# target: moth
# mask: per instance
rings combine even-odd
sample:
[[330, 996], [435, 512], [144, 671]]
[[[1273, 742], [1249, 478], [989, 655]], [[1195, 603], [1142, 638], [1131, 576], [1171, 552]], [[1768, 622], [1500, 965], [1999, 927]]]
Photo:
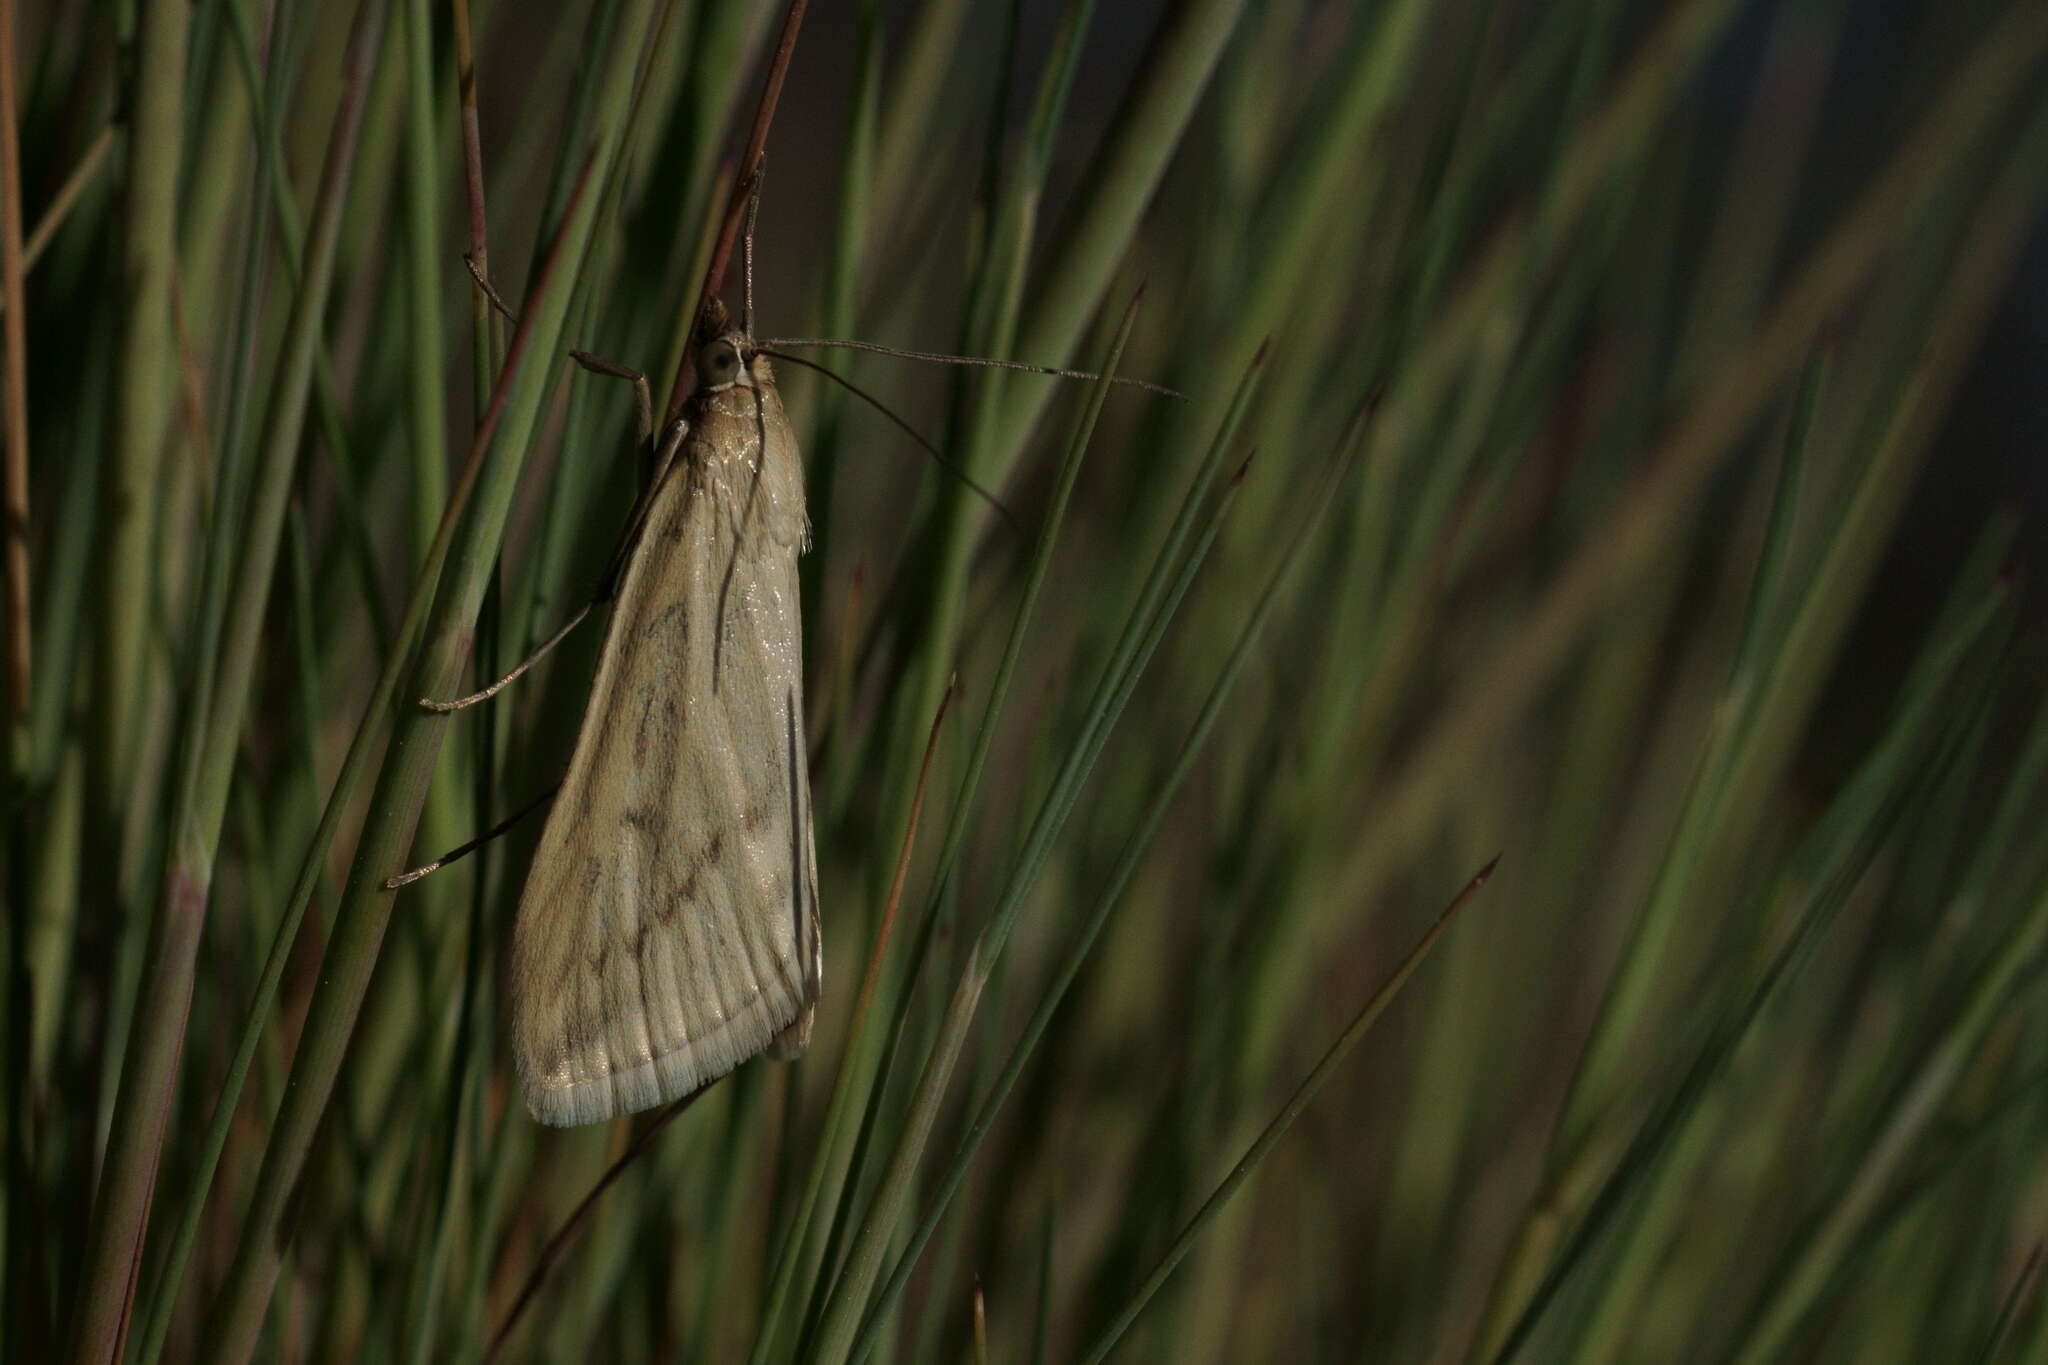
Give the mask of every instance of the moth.
[[510, 1041], [529, 1110], [541, 1123], [572, 1126], [646, 1109], [688, 1094], [765, 1049], [788, 1058], [808, 1043], [823, 971], [817, 883], [803, 719], [798, 557], [809, 545], [802, 463], [769, 363], [742, 330], [717, 330], [699, 344], [697, 390], [662, 446], [642, 519], [619, 577], [583, 722], [521, 896], [511, 942]]

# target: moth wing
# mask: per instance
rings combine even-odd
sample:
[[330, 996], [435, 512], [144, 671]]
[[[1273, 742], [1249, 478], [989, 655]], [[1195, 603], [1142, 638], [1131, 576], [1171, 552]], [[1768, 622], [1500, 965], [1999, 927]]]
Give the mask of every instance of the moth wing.
[[510, 979], [514, 1052], [530, 1111], [546, 1124], [579, 1125], [683, 1097], [771, 1045], [784, 1053], [807, 1032], [821, 967], [811, 812], [803, 725], [797, 559], [805, 536], [800, 463], [770, 378], [760, 387], [712, 395], [653, 505], [617, 594], [576, 748], [534, 859], [515, 922]]

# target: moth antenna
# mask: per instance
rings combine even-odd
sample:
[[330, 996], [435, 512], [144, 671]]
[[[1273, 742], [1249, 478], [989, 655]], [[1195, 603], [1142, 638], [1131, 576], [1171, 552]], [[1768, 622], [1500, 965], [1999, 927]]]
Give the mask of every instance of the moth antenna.
[[[1077, 380], [1096, 380], [1103, 377], [1096, 373], [993, 358], [962, 356], [892, 347], [858, 340], [834, 338], [770, 338], [759, 343], [761, 347], [833, 347], [878, 353], [902, 358], [947, 364], [1003, 369]], [[1109, 382], [1184, 401], [1185, 395], [1169, 387], [1138, 379], [1116, 376]]]
[[757, 353], [804, 367], [827, 377], [881, 413], [931, 456], [936, 463], [989, 505], [1017, 535], [1024, 537], [1024, 528], [1008, 507], [992, 493], [974, 480], [904, 419], [876, 397], [844, 377], [821, 365], [790, 353], [777, 351], [757, 346]]
[[741, 329], [742, 335], [751, 336], [754, 298], [754, 240], [765, 169], [765, 151], [757, 161], [750, 180], [748, 209], [743, 236], [743, 304]]

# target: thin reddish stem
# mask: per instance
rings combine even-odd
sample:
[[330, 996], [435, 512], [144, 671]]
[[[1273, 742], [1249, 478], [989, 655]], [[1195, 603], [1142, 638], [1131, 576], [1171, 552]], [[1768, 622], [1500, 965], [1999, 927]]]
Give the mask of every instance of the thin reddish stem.
[[[757, 107], [744, 154], [736, 165], [733, 193], [728, 200], [725, 219], [699, 294], [685, 323], [685, 336], [691, 336], [710, 301], [720, 292], [748, 206], [769, 132], [794, 51], [808, 0], [790, 0]], [[694, 345], [686, 345], [671, 388], [665, 420], [672, 423], [680, 416], [691, 391], [694, 375]]]
[[554, 1266], [606, 1190], [622, 1176], [626, 1169], [652, 1146], [653, 1139], [714, 1086], [716, 1081], [670, 1104], [646, 1126], [627, 1149], [608, 1168], [548, 1240], [510, 1309], [491, 1339], [482, 1358], [483, 1365], [492, 1365]]
[[933, 719], [913, 795], [904, 837], [864, 977], [851, 1017], [856, 1029], [864, 1016], [876, 986], [899, 909], [915, 845], [916, 835], [942, 725], [957, 689], [957, 675], [950, 679]]

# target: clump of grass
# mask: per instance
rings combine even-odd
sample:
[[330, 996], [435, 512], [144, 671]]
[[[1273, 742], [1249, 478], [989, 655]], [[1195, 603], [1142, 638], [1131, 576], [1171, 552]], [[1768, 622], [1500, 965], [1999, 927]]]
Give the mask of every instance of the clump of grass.
[[[1364, 6], [1188, 0], [1156, 16], [1074, 0], [985, 15], [960, 0], [818, 8], [604, 0], [586, 5], [144, 3], [125, 9], [0, 7], [0, 255], [10, 527], [4, 1356], [38, 1360], [1068, 1359], [1149, 1358], [2048, 1360], [2039, 1294], [2038, 962], [2048, 941], [2048, 710], [2015, 517], [1984, 506], [1920, 611], [1879, 595], [1887, 554], [1926, 540], [1915, 492], [1959, 458], [1950, 417], [2048, 192], [2048, 14], [2028, 0], [1912, 8], [1917, 37], [1871, 65], [1844, 0]], [[1189, 398], [859, 355], [832, 360], [938, 442], [956, 478], [835, 388], [784, 377], [808, 461], [815, 540], [803, 577], [828, 986], [809, 1060], [742, 1070], [663, 1115], [559, 1133], [529, 1123], [497, 1041], [498, 960], [532, 844], [522, 829], [394, 897], [385, 877], [498, 821], [556, 780], [578, 719], [594, 641], [574, 639], [485, 710], [451, 720], [407, 704], [499, 669], [551, 634], [607, 560], [636, 479], [624, 387], [569, 363], [572, 346], [667, 376], [681, 404], [700, 287], [719, 283], [765, 147], [757, 284], [765, 333], [836, 335], [1147, 378]]]

